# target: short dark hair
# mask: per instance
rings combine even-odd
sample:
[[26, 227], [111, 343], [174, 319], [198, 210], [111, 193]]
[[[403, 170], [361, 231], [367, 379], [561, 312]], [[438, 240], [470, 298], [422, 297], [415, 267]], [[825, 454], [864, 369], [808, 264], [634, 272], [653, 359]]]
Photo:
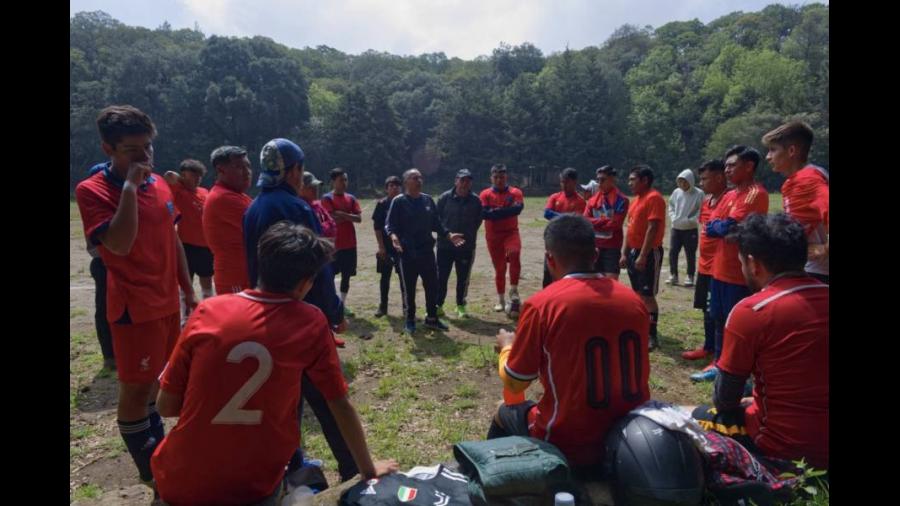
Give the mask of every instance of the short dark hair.
[[752, 214], [737, 226], [726, 238], [737, 243], [740, 254], [745, 255], [752, 255], [754, 259], [762, 264], [773, 274], [777, 274], [789, 271], [802, 271], [807, 261], [807, 239], [803, 226], [784, 212], [775, 214]]
[[648, 165], [640, 164], [635, 166], [631, 169], [630, 174], [637, 174], [638, 179], [647, 179], [648, 185], [652, 185], [654, 180], [654, 174], [651, 168]]
[[502, 164], [496, 164], [491, 167], [491, 175], [492, 175], [499, 172], [507, 172], [507, 168], [506, 165], [501, 163]]
[[589, 221], [582, 216], [572, 215], [560, 215], [549, 222], [543, 234], [545, 245], [545, 249], [555, 257], [581, 268], [592, 269], [592, 262], [596, 251], [595, 246], [594, 231]]
[[421, 173], [418, 168], [411, 168], [403, 172], [402, 177], [402, 181], [405, 182], [412, 173], [413, 171]]
[[179, 172], [190, 171], [199, 173], [202, 177], [206, 173], [206, 169], [205, 165], [201, 162], [197, 160], [193, 159], [185, 159], [180, 163], [179, 168]]
[[330, 179], [333, 181], [340, 177], [344, 175], [346, 175], [346, 171], [342, 168], [338, 167], [334, 168], [330, 171]]
[[156, 128], [150, 117], [145, 113], [130, 105], [114, 105], [107, 107], [100, 111], [96, 121], [101, 140], [114, 148], [125, 136], [149, 134], [153, 139], [157, 134]]
[[401, 180], [398, 176], [393, 175], [386, 178], [384, 185], [386, 188], [389, 184], [393, 184], [402, 185], [402, 181]]
[[571, 167], [567, 167], [560, 172], [560, 178], [564, 179], [573, 180], [577, 181], [578, 177], [577, 169]]
[[615, 177], [617, 174], [616, 170], [613, 166], [609, 165], [605, 165], [596, 169], [596, 175], [603, 174], [609, 176]]
[[301, 281], [315, 277], [322, 267], [332, 261], [334, 249], [332, 245], [304, 226], [286, 221], [281, 221], [271, 225], [260, 238], [257, 249], [259, 265], [259, 282], [268, 291], [279, 293], [288, 293], [294, 290]]
[[726, 159], [734, 155], [737, 155], [738, 159], [742, 161], [749, 161], [753, 162], [753, 168], [755, 172], [761, 159], [761, 155], [756, 149], [742, 145], [736, 145], [727, 151], [725, 157]]
[[798, 146], [803, 157], [807, 157], [814, 139], [813, 129], [805, 122], [798, 120], [794, 120], [780, 126], [764, 135], [761, 140], [766, 147], [776, 144], [785, 147], [792, 145]]
[[718, 159], [713, 159], [703, 163], [699, 168], [697, 172], [702, 173], [708, 170], [714, 172], [724, 172], [725, 168], [723, 160]]
[[247, 155], [247, 151], [241, 147], [225, 145], [227, 146], [221, 146], [212, 151], [210, 158], [211, 165], [215, 168], [223, 164], [229, 163], [234, 157], [243, 157]]

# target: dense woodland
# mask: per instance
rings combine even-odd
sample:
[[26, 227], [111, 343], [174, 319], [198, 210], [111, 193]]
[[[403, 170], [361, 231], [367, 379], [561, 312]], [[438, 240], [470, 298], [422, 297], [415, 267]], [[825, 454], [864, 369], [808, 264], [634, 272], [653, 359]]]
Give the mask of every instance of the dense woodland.
[[[103, 12], [80, 12], [70, 19], [70, 185], [73, 189], [94, 163], [103, 160], [94, 122], [102, 106], [127, 102], [149, 113], [160, 130], [155, 145], [157, 171], [167, 171], [189, 156], [208, 164], [210, 151], [221, 144], [244, 145], [256, 170], [259, 150], [268, 139], [285, 136], [301, 144], [307, 155], [307, 168], [324, 180], [329, 169], [338, 165], [349, 170], [352, 191], [371, 196], [387, 176], [415, 166], [426, 175], [426, 187], [434, 192], [449, 185], [457, 169], [467, 167], [476, 173], [476, 186], [488, 185], [488, 168], [494, 163], [507, 163], [514, 180], [531, 194], [542, 194], [556, 186], [556, 173], [565, 166], [576, 167], [585, 181], [597, 166], [609, 164], [622, 168], [645, 162], [656, 171], [659, 190], [672, 191], [677, 173], [723, 154], [734, 143], [760, 146], [760, 136], [787, 118], [801, 117], [817, 132], [811, 160], [828, 168], [829, 7], [814, 3], [800, 7], [771, 5], [758, 12], [734, 12], [706, 24], [696, 20], [671, 22], [660, 27], [624, 25], [595, 46], [546, 54], [532, 44], [500, 45], [489, 54], [468, 61], [435, 53], [405, 57], [371, 50], [355, 56], [326, 46], [291, 48], [265, 37], [241, 38], [204, 35], [200, 28], [175, 30], [167, 23], [154, 30], [124, 25]], [[769, 189], [777, 189], [782, 180], [763, 162], [760, 177]]]

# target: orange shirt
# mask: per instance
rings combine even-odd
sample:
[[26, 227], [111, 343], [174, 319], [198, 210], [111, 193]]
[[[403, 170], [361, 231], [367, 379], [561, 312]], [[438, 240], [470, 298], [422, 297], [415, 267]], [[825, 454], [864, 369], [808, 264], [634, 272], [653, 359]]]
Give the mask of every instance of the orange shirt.
[[571, 197], [566, 196], [564, 190], [553, 194], [549, 197], [545, 208], [558, 213], [565, 214], [569, 214], [574, 213], [580, 215], [583, 213], [586, 203], [583, 197], [574, 191]]
[[[742, 190], [734, 188], [726, 193], [713, 215], [712, 219], [732, 219], [739, 223], [743, 221], [751, 214], [766, 214], [768, 210], [768, 195], [762, 184], [754, 183]], [[715, 238], [718, 243], [713, 263], [713, 279], [737, 285], [746, 285], [738, 254], [738, 247], [736, 243], [727, 241], [723, 238]]]
[[198, 187], [193, 191], [189, 190], [180, 184], [169, 185], [174, 197], [174, 201], [182, 216], [177, 226], [179, 237], [183, 243], [207, 248], [207, 242], [204, 235], [202, 224], [202, 215], [205, 201], [209, 193], [206, 188]]
[[699, 247], [698, 270], [699, 274], [712, 275], [713, 262], [718, 243], [715, 238], [710, 238], [706, 235], [705, 228], [705, 224], [710, 220], [715, 209], [721, 202], [725, 193], [724, 191], [714, 200], [712, 195], [706, 195], [702, 203], [699, 218]]
[[657, 190], [651, 189], [642, 195], [638, 195], [630, 201], [627, 219], [626, 243], [629, 248], [638, 250], [642, 248], [649, 225], [649, 221], [654, 220], [660, 221], [656, 231], [655, 237], [651, 238], [650, 247], [655, 248], [662, 246], [665, 230], [665, 224], [667, 209], [665, 200]]
[[229, 293], [250, 287], [249, 281], [243, 235], [243, 216], [252, 201], [248, 195], [233, 190], [220, 183], [215, 183], [206, 200], [203, 215], [203, 230], [214, 259], [214, 281], [218, 293]]

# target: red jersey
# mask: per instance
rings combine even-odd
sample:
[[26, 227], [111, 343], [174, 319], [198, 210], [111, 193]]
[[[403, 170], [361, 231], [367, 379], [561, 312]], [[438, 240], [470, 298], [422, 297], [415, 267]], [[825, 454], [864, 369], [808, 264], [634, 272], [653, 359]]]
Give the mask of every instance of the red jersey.
[[619, 418], [649, 399], [649, 365], [648, 342], [649, 314], [641, 299], [634, 291], [617, 281], [598, 274], [579, 273], [565, 276], [529, 298], [524, 304], [505, 371], [508, 376], [525, 382], [540, 378], [544, 393], [540, 401], [529, 413], [530, 435], [556, 445], [574, 465], [592, 464], [602, 460], [604, 439], [610, 426]]
[[545, 208], [557, 213], [566, 214], [576, 214], [580, 215], [583, 213], [586, 203], [583, 197], [574, 191], [571, 197], [567, 196], [563, 190], [554, 194], [549, 197]]
[[745, 411], [746, 429], [756, 445], [767, 455], [788, 460], [798, 460], [805, 457], [812, 466], [821, 469], [828, 469], [829, 355], [829, 288], [811, 276], [779, 277], [760, 291], [744, 299], [735, 306], [726, 322], [724, 344], [718, 367], [731, 374], [743, 376], [752, 374], [754, 378], [753, 402]]
[[285, 467], [299, 442], [297, 411], [304, 372], [328, 400], [340, 399], [347, 393], [331, 331], [324, 315], [317, 307], [282, 295], [248, 290], [240, 293], [218, 296], [203, 301], [189, 319], [161, 376], [160, 389], [184, 397], [178, 422], [156, 449], [150, 462], [161, 498], [171, 505], [231, 505], [255, 503], [270, 494], [283, 477]]
[[[828, 178], [824, 170], [813, 165], [809, 165], [787, 178], [781, 188], [784, 211], [803, 225], [810, 245], [819, 245], [827, 243], [828, 230], [829, 192]], [[805, 271], [825, 275], [829, 275], [829, 263], [827, 258], [807, 261]]]
[[[211, 189], [205, 203], [202, 223], [204, 232], [209, 247], [213, 254], [214, 266], [214, 282], [220, 294], [231, 292], [236, 287], [238, 291], [249, 287], [246, 256], [243, 238], [243, 215], [253, 200], [244, 193], [235, 191], [218, 182]], [[221, 293], [220, 288], [228, 291]]]
[[[734, 188], [725, 194], [713, 214], [712, 219], [724, 220], [730, 218], [739, 223], [743, 221], [751, 214], [766, 214], [768, 210], [768, 195], [762, 184], [754, 183], [742, 190]], [[714, 257], [712, 274], [714, 279], [725, 282], [738, 285], [746, 285], [738, 254], [738, 247], [736, 243], [727, 241], [723, 238], [715, 238], [718, 244]]]
[[638, 195], [631, 201], [627, 224], [626, 241], [629, 248], [641, 250], [651, 220], [659, 220], [660, 224], [657, 228], [655, 236], [651, 239], [650, 248], [658, 248], [662, 245], [666, 227], [665, 222], [667, 214], [667, 208], [665, 200], [661, 194], [655, 189], [651, 189], [642, 195]]
[[[320, 202], [325, 209], [332, 215], [337, 211], [342, 211], [351, 214], [361, 215], [362, 212], [358, 201], [352, 194], [346, 193], [338, 195], [333, 192], [329, 192], [323, 196]], [[357, 245], [354, 222], [348, 221], [337, 223], [337, 230], [335, 238], [335, 250], [355, 249]]]
[[174, 203], [181, 213], [181, 218], [177, 226], [178, 234], [183, 243], [207, 248], [207, 242], [204, 235], [202, 220], [204, 205], [209, 192], [206, 188], [198, 187], [193, 191], [189, 190], [180, 183], [173, 185], [169, 185], [174, 197]]
[[100, 243], [98, 236], [107, 229], [118, 207], [124, 181], [107, 167], [79, 183], [75, 192], [83, 223], [85, 237], [98, 247], [98, 251], [108, 271], [107, 284], [107, 319], [111, 322], [119, 321], [127, 310], [132, 323], [140, 323], [158, 319], [179, 311], [178, 268], [174, 225], [178, 220], [178, 212], [167, 184], [155, 175], [150, 177], [137, 189], [138, 233], [129, 254], [123, 256], [112, 253]]
[[[492, 187], [486, 189], [481, 192], [479, 196], [483, 209], [500, 209], [510, 207], [519, 204], [524, 205], [524, 197], [521, 191], [517, 188], [508, 185], [505, 189], [499, 190]], [[486, 237], [491, 237], [518, 232], [518, 215], [516, 215], [496, 220], [485, 219], [484, 222]]]
[[701, 205], [700, 214], [698, 220], [700, 225], [699, 230], [699, 245], [698, 274], [711, 275], [713, 268], [713, 262], [718, 244], [715, 238], [710, 238], [706, 235], [705, 224], [711, 219], [715, 209], [722, 200], [725, 192], [716, 197], [710, 194], [705, 196]]
[[318, 199], [316, 200], [309, 203], [309, 204], [316, 216], [321, 226], [322, 233], [322, 237], [331, 238], [335, 238], [337, 231], [337, 224], [331, 215]]
[[624, 240], [623, 227], [629, 208], [629, 199], [616, 188], [605, 194], [599, 192], [591, 197], [586, 204], [583, 214], [592, 223], [595, 234], [595, 247], [605, 249], [621, 249]]

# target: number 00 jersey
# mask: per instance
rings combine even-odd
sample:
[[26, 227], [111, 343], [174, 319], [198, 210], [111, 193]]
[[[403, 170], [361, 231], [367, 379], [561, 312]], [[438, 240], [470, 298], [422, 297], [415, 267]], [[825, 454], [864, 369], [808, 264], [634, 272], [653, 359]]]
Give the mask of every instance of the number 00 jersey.
[[649, 399], [649, 364], [648, 345], [649, 315], [643, 302], [633, 290], [615, 280], [591, 273], [568, 274], [525, 301], [505, 371], [509, 377], [522, 381], [531, 381], [539, 377], [545, 391], [538, 404], [528, 414], [530, 435], [557, 445], [574, 466], [592, 464], [602, 458], [604, 440], [608, 429], [615, 420]]
[[301, 376], [305, 373], [328, 401], [340, 398], [348, 391], [340, 369], [332, 333], [322, 312], [314, 306], [282, 295], [248, 290], [240, 293], [219, 296], [203, 301], [190, 317], [161, 377], [160, 389], [184, 397], [178, 423], [157, 448], [152, 458], [152, 468], [161, 497], [169, 504], [214, 505], [247, 504], [261, 500], [273, 491], [283, 477], [284, 469], [299, 441], [297, 413]]

